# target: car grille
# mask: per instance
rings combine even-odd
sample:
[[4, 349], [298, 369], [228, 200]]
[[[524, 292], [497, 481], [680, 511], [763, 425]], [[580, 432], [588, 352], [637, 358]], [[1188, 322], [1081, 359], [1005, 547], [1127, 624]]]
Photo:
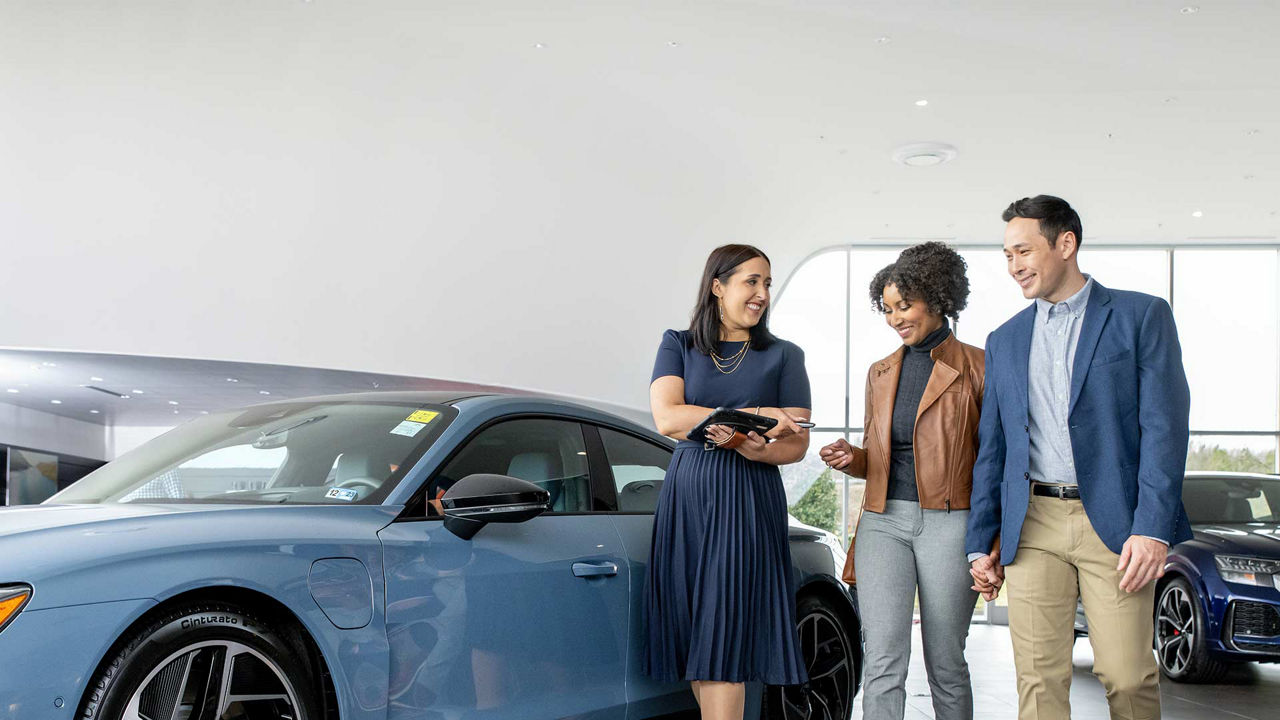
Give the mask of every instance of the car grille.
[[[1280, 635], [1280, 614], [1273, 605], [1259, 602], [1243, 601], [1233, 601], [1233, 608], [1231, 634], [1235, 636], [1242, 635], [1258, 637], [1272, 637]], [[1238, 646], [1244, 644], [1237, 641]]]
[[1253, 652], [1276, 654], [1280, 654], [1280, 645], [1271, 643], [1247, 642], [1238, 640], [1233, 643], [1239, 650]]

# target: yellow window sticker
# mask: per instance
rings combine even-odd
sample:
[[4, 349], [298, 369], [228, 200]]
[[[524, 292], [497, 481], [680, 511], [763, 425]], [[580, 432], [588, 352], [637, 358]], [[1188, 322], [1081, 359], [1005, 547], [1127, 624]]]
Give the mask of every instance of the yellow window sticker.
[[436, 411], [419, 410], [412, 413], [406, 420], [408, 421], [422, 423], [429, 423], [439, 416], [440, 413]]

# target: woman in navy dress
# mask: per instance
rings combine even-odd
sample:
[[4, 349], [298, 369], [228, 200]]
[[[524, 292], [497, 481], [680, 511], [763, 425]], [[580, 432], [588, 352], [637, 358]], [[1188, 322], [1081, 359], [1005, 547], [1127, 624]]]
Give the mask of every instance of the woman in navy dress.
[[[761, 250], [745, 245], [725, 245], [713, 251], [707, 261], [689, 331], [666, 330], [659, 348], [651, 386], [651, 406], [656, 426], [665, 435], [680, 440], [666, 474], [656, 512], [644, 603], [647, 620], [646, 673], [663, 681], [690, 681], [704, 718], [742, 718], [746, 681], [789, 686], [808, 680], [797, 637], [786, 502], [778, 466], [799, 461], [807, 452], [809, 433], [795, 424], [809, 417], [811, 404], [809, 384], [800, 347], [770, 335], [767, 324], [771, 277], [770, 262]], [[780, 422], [766, 436], [737, 434], [722, 425], [708, 428], [709, 444], [687, 441], [684, 435], [717, 407], [729, 407], [772, 417]]]

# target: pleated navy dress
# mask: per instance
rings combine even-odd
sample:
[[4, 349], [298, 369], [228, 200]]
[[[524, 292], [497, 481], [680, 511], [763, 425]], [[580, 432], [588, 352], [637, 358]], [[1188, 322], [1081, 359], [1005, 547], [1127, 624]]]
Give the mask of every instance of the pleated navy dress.
[[[680, 441], [667, 471], [656, 510], [644, 601], [646, 632], [645, 673], [662, 681], [759, 681], [775, 685], [795, 685], [807, 680], [796, 629], [795, 592], [789, 548], [786, 499], [778, 467], [748, 460], [734, 450], [704, 450], [702, 443]], [[764, 350], [751, 349], [733, 374], [724, 374], [693, 346], [686, 331], [667, 330], [659, 349], [653, 377], [676, 376], [684, 378], [686, 403], [711, 408], [812, 407], [803, 353], [795, 344], [779, 340]], [[716, 353], [730, 358], [742, 348], [742, 342], [725, 342]]]

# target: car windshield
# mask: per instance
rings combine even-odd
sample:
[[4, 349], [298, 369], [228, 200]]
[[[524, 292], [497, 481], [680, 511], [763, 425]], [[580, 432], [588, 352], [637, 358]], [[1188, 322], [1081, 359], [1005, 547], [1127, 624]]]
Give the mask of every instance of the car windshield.
[[1187, 478], [1184, 482], [1183, 495], [1184, 506], [1192, 523], [1201, 524], [1263, 523], [1280, 522], [1280, 478], [1246, 476], [1236, 477]]
[[209, 415], [176, 428], [95, 471], [47, 500], [47, 504], [100, 503], [235, 503], [369, 504], [381, 501], [440, 434], [457, 412], [444, 405], [332, 401], [303, 403], [276, 403]]

